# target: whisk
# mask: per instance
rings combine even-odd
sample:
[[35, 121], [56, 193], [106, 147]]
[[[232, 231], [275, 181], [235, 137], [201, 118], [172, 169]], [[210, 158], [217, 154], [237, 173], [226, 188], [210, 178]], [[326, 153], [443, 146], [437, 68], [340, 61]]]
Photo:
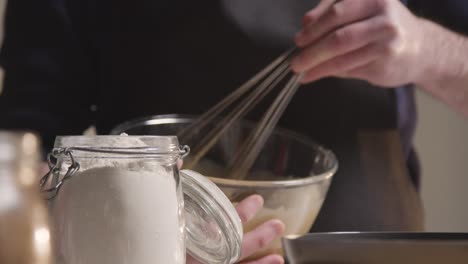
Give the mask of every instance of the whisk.
[[[244, 179], [247, 175], [274, 129], [289, 103], [300, 85], [301, 75], [291, 73], [290, 60], [297, 50], [296, 48], [292, 48], [281, 55], [245, 83], [239, 87], [179, 132], [178, 136], [182, 141], [186, 140], [215, 120], [217, 121], [217, 125], [202, 138], [198, 140], [198, 144], [192, 148], [193, 157], [185, 167], [192, 168], [209, 152], [222, 136], [225, 133], [238, 121], [242, 119], [249, 112], [266, 96], [272, 92], [276, 87], [280, 88], [279, 93], [263, 115], [251, 134], [247, 138], [236, 152], [233, 159], [228, 163], [230, 178], [235, 179]], [[286, 77], [289, 75], [293, 75], [287, 81]], [[227, 112], [227, 113], [221, 117], [222, 112]], [[279, 85], [286, 83], [283, 87]]]

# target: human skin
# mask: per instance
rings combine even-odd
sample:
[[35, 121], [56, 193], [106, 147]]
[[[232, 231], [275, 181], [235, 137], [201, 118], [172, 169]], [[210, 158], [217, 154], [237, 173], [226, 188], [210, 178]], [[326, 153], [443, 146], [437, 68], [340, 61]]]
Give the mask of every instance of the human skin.
[[[284, 233], [285, 227], [283, 223], [278, 220], [271, 220], [262, 224], [252, 231], [245, 234], [243, 239], [241, 253], [242, 251], [241, 261], [246, 258], [263, 249], [268, 246], [269, 243]], [[245, 223], [253, 219], [254, 215], [263, 207], [263, 198], [258, 195], [252, 195], [240, 202], [236, 207], [236, 209], [243, 223]], [[273, 254], [271, 254], [256, 260], [245, 262], [240, 262], [243, 264], [283, 264], [284, 260], [282, 256]], [[200, 264], [189, 256], [187, 256], [187, 263], [190, 264]]]
[[292, 62], [293, 71], [304, 74], [302, 82], [309, 83], [325, 77], [339, 77], [365, 80], [380, 87], [393, 87], [409, 84], [413, 84], [448, 104], [452, 108], [468, 118], [468, 38], [444, 28], [426, 19], [414, 15], [399, 0], [322, 0], [317, 7], [305, 14], [301, 31], [296, 35], [295, 42], [302, 51]]
[[[285, 231], [285, 225], [280, 220], [272, 219], [262, 224], [246, 234], [244, 234], [241, 249], [240, 264], [284, 264], [284, 258], [279, 255], [273, 254], [262, 257], [260, 259], [243, 262], [241, 261], [245, 259], [268, 246], [271, 242], [282, 235]], [[241, 220], [244, 224], [252, 220], [256, 214], [263, 207], [264, 201], [262, 197], [258, 195], [251, 195], [246, 198], [236, 205], [236, 210]], [[188, 254], [186, 264], [201, 264], [194, 259]], [[182, 168], [183, 161], [178, 159], [177, 164], [179, 168]]]

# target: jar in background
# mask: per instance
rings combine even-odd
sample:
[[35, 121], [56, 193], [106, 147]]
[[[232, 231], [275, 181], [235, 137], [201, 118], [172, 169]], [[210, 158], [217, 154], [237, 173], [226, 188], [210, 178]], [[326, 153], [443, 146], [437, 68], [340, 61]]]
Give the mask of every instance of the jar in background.
[[0, 263], [11, 264], [52, 264], [51, 253], [50, 236], [48, 224], [47, 213], [44, 200], [41, 197], [37, 188], [39, 153], [40, 144], [36, 136], [30, 133], [20, 133], [0, 132]]

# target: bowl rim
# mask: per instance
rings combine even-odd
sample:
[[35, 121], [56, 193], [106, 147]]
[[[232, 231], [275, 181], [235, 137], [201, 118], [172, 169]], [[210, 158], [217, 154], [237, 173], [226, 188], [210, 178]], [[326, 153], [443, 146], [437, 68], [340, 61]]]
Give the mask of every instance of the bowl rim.
[[232, 188], [245, 188], [258, 190], [261, 189], [289, 189], [301, 187], [310, 185], [321, 184], [328, 180], [331, 180], [337, 169], [337, 166], [328, 171], [321, 174], [308, 176], [303, 178], [290, 180], [264, 181], [234, 180], [208, 176], [207, 177], [212, 181], [219, 187]]
[[[330, 169], [320, 174], [309, 175], [309, 176], [297, 179], [292, 179], [272, 181], [262, 181], [236, 180], [207, 176], [211, 180], [221, 187], [233, 187], [231, 188], [242, 187], [260, 189], [294, 188], [300, 186], [318, 184], [333, 178], [339, 167], [338, 161], [336, 155], [330, 150], [310, 139], [306, 136], [285, 128], [277, 127], [274, 132], [274, 134], [279, 133], [284, 134], [310, 147], [316, 148], [325, 153], [332, 159], [332, 164]], [[187, 122], [195, 119], [199, 115], [173, 114], [165, 114], [163, 115], [153, 115], [132, 119], [118, 125], [110, 131], [110, 135], [116, 135], [120, 134], [136, 126], [166, 124], [173, 124], [183, 122]], [[252, 124], [255, 122], [248, 120], [242, 120], [242, 123]]]

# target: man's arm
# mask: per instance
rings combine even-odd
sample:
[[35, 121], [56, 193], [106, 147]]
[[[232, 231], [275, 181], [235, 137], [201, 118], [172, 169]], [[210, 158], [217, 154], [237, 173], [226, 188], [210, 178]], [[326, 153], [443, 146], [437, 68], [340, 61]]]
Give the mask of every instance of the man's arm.
[[64, 1], [46, 0], [42, 1], [32, 0], [14, 0], [8, 1], [5, 18], [5, 38], [0, 57], [2, 66], [5, 71], [5, 77], [3, 93], [0, 97], [0, 129], [16, 129], [36, 131], [41, 135], [47, 148], [50, 148], [57, 134], [78, 134], [89, 125], [91, 117], [90, 105], [92, 98], [92, 84], [90, 71], [94, 68], [88, 59], [90, 55], [83, 49], [79, 34], [76, 30], [77, 23], [72, 23]]
[[421, 51], [421, 64], [424, 68], [423, 74], [415, 81], [416, 85], [445, 102], [450, 106], [461, 113], [468, 118], [468, 38], [459, 34], [450, 31], [430, 21], [425, 20], [421, 22], [421, 26], [427, 34], [425, 34], [425, 42], [427, 43]]
[[311, 82], [318, 79], [331, 76], [362, 79], [383, 87], [394, 87], [411, 83], [419, 85], [423, 89], [428, 91], [468, 117], [468, 50], [466, 37], [452, 32], [425, 19], [418, 17], [412, 13], [398, 0], [344, 0], [337, 2], [333, 0], [322, 0], [319, 6], [305, 15], [303, 28], [296, 38], [296, 44], [304, 50], [292, 61], [292, 66], [295, 71], [304, 73], [304, 82]]

